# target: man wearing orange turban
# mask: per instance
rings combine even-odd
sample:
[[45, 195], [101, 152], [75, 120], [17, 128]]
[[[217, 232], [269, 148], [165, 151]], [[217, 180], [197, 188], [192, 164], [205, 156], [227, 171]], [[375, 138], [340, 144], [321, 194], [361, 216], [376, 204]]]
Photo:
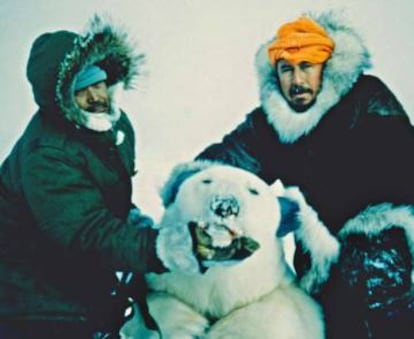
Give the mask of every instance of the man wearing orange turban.
[[[333, 12], [305, 16], [281, 26], [274, 38], [259, 49], [256, 59], [260, 90], [260, 106], [247, 115], [246, 120], [224, 137], [222, 141], [209, 146], [191, 164], [191, 169], [206, 166], [206, 161], [224, 162], [253, 172], [270, 184], [279, 179], [286, 185], [297, 185], [303, 192], [309, 205], [317, 211], [318, 215], [310, 216], [303, 213], [298, 217], [310, 226], [316, 217], [326, 225], [341, 244], [340, 258], [318, 235], [296, 233], [295, 267], [302, 287], [314, 294], [324, 307], [328, 339], [391, 339], [398, 335], [399, 339], [412, 338], [414, 331], [414, 287], [411, 277], [414, 261], [414, 161], [407, 161], [414, 148], [414, 132], [406, 112], [391, 90], [377, 77], [363, 73], [370, 65], [370, 56], [361, 38], [350, 25]], [[332, 269], [329, 263], [336, 262]]]
[[281, 91], [288, 103], [296, 112], [300, 113], [305, 111], [315, 102], [321, 86], [321, 81], [323, 69], [323, 64], [330, 58], [335, 46], [334, 42], [329, 36], [325, 29], [316, 22], [308, 17], [303, 16], [297, 20], [283, 25], [280, 27], [273, 42], [269, 44], [267, 50], [270, 63], [276, 68]]

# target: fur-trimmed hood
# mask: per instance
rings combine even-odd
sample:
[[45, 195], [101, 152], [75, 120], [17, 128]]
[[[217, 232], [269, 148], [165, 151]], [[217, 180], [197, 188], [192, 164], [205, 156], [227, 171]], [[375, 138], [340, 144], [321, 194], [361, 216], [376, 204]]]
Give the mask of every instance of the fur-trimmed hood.
[[111, 114], [119, 117], [119, 111], [114, 95], [115, 90], [120, 87], [127, 89], [133, 87], [134, 81], [140, 70], [144, 55], [138, 52], [134, 44], [130, 41], [127, 32], [120, 28], [116, 27], [107, 19], [96, 15], [90, 20], [84, 34], [79, 34], [67, 31], [59, 31], [43, 34], [36, 39], [32, 46], [27, 67], [27, 76], [32, 86], [35, 99], [41, 110], [49, 114], [54, 112], [63, 113], [65, 118], [77, 124], [83, 124], [85, 117], [79, 107], [74, 102], [74, 83], [76, 75], [88, 65], [96, 64], [107, 72], [107, 83], [112, 98], [111, 103], [112, 107]]
[[344, 20], [339, 13], [327, 12], [316, 15], [311, 13], [305, 14], [325, 28], [329, 35], [335, 41], [335, 49], [330, 59], [326, 62], [323, 75], [322, 88], [314, 105], [305, 112], [300, 114], [294, 112], [283, 97], [280, 91], [275, 71], [268, 58], [267, 49], [273, 39], [262, 45], [256, 55], [256, 64], [260, 93], [260, 100], [269, 122], [279, 134], [281, 140], [285, 143], [291, 143], [297, 140], [300, 136], [308, 134], [318, 123], [325, 113], [341, 99], [345, 94], [349, 92], [355, 82], [362, 73], [371, 66], [369, 53], [361, 38]]

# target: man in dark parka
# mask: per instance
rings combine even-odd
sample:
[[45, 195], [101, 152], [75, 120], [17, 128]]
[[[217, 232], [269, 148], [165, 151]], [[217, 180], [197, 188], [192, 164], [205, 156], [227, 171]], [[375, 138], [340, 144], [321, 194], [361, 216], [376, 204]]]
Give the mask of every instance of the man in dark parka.
[[[279, 179], [286, 185], [300, 186], [310, 206], [316, 210], [320, 219], [340, 241], [341, 249], [338, 262], [334, 265], [327, 283], [314, 293], [324, 306], [329, 339], [348, 338], [412, 338], [414, 331], [414, 299], [412, 277], [414, 250], [414, 161], [410, 160], [414, 147], [414, 131], [402, 106], [387, 86], [376, 77], [363, 74], [370, 65], [370, 56], [360, 36], [338, 14], [330, 13], [310, 14], [280, 27], [275, 38], [262, 46], [256, 56], [261, 105], [246, 116], [246, 120], [219, 142], [210, 146], [198, 155], [195, 162], [182, 166], [193, 169], [206, 167], [209, 161], [226, 163], [246, 169], [256, 174], [270, 184]], [[306, 274], [313, 259], [311, 248], [323, 248], [325, 244], [316, 238], [302, 238], [296, 237], [295, 268], [300, 278]]]
[[32, 86], [34, 97], [39, 109], [34, 115], [23, 134], [1, 166], [0, 175], [0, 338], [92, 338], [92, 334], [98, 330], [111, 331], [120, 326], [117, 312], [123, 312], [124, 300], [117, 301], [115, 271], [142, 273], [149, 271], [158, 272], [166, 269], [155, 252], [159, 232], [151, 227], [152, 219], [141, 214], [131, 201], [131, 178], [135, 173], [135, 142], [133, 129], [125, 113], [117, 106], [116, 92], [123, 87], [129, 89], [140, 71], [143, 58], [125, 32], [95, 16], [84, 35], [66, 31], [59, 31], [42, 34], [33, 42], [27, 67], [27, 76]]

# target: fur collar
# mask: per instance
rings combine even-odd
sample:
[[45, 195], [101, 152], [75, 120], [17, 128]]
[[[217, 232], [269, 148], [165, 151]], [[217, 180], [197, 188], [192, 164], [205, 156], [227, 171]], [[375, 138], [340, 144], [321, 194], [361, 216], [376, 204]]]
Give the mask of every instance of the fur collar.
[[302, 136], [310, 133], [327, 111], [337, 103], [351, 88], [363, 71], [371, 66], [369, 53], [359, 35], [345, 23], [338, 13], [329, 12], [318, 15], [306, 14], [325, 28], [330, 36], [335, 42], [335, 49], [331, 57], [326, 63], [323, 75], [322, 88], [314, 105], [305, 112], [300, 114], [295, 113], [289, 106], [281, 94], [276, 78], [276, 74], [268, 59], [267, 48], [271, 40], [261, 46], [256, 55], [256, 65], [258, 76], [261, 103], [268, 121], [278, 133], [281, 141], [285, 143], [292, 143]]

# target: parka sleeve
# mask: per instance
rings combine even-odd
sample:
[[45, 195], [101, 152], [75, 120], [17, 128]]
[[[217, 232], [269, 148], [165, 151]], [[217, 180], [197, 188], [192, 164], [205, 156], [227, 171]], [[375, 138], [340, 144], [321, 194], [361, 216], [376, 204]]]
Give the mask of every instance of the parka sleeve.
[[209, 160], [221, 162], [241, 168], [259, 175], [263, 170], [264, 162], [265, 138], [269, 133], [267, 124], [263, 113], [260, 108], [258, 108], [246, 116], [246, 119], [231, 132], [224, 136], [221, 142], [215, 143], [204, 149], [201, 153], [197, 155], [196, 160]]
[[51, 241], [55, 242], [67, 257], [94, 258], [97, 264], [114, 270], [128, 270], [138, 272], [159, 270], [161, 266], [155, 255], [155, 242], [157, 231], [148, 227], [137, 227], [115, 216], [106, 208], [100, 192], [92, 178], [88, 176], [80, 157], [70, 156], [58, 148], [48, 147], [41, 147], [32, 152], [26, 159], [22, 176], [22, 182], [23, 192], [29, 208], [38, 226]]

